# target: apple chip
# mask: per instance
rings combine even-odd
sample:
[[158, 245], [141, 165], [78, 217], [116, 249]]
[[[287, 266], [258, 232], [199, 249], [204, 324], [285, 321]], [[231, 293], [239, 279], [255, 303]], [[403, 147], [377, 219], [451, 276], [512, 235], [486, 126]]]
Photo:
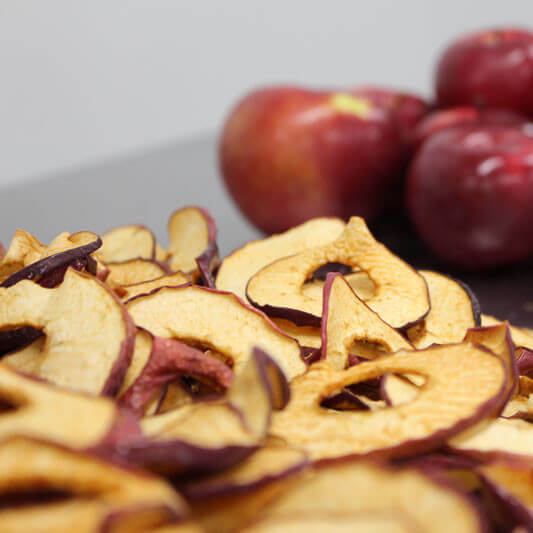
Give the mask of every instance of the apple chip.
[[506, 322], [495, 326], [474, 328], [469, 329], [465, 336], [464, 340], [484, 347], [490, 350], [501, 358], [505, 365], [508, 377], [506, 385], [506, 395], [502, 406], [512, 397], [518, 386], [518, 373], [514, 350], [514, 346], [511, 335], [509, 324]]
[[186, 513], [186, 505], [178, 494], [163, 480], [129, 469], [120, 468], [90, 456], [54, 444], [18, 437], [0, 442], [0, 496], [2, 500], [0, 511], [0, 522], [3, 531], [14, 533], [40, 532], [45, 533], [54, 532], [135, 531], [175, 520]]
[[[510, 327], [512, 339], [516, 347], [523, 347], [533, 351], [533, 332], [525, 328], [519, 328], [511, 325]], [[481, 322], [482, 326], [488, 326], [497, 325], [502, 323], [502, 321], [492, 316], [483, 314], [481, 317]]]
[[107, 263], [106, 268], [110, 270], [105, 282], [112, 287], [135, 284], [153, 280], [169, 274], [165, 265], [154, 260], [137, 258], [129, 260], [123, 262]]
[[216, 279], [216, 289], [230, 291], [246, 301], [246, 285], [248, 281], [254, 274], [267, 265], [278, 259], [298, 253], [310, 248], [327, 244], [335, 240], [343, 231], [345, 224], [341, 219], [324, 217], [310, 220], [291, 229], [281, 234], [271, 236], [267, 238], [247, 243], [224, 259], [221, 264]]
[[405, 338], [387, 324], [358, 297], [347, 282], [340, 274], [330, 273], [324, 286], [322, 321], [322, 358], [327, 360], [334, 368], [341, 369], [348, 367], [350, 352], [367, 358], [371, 347], [375, 348], [374, 353], [382, 354], [403, 350], [411, 350], [412, 346]]
[[179, 485], [180, 492], [190, 501], [195, 501], [213, 497], [245, 492], [260, 487], [291, 475], [305, 469], [308, 465], [307, 455], [301, 450], [289, 447], [274, 439], [270, 439], [265, 445], [241, 463], [225, 471], [206, 477], [191, 480]]
[[121, 397], [120, 402], [121, 406], [129, 409], [138, 415], [142, 415], [146, 406], [158, 391], [160, 392], [162, 387], [182, 376], [191, 376], [207, 382], [223, 390], [230, 386], [233, 379], [233, 372], [227, 365], [215, 357], [175, 340], [155, 337], [152, 343], [150, 353], [143, 368], [133, 382], [125, 391]]
[[90, 397], [73, 393], [27, 377], [8, 367], [5, 363], [0, 363], [0, 441], [13, 436], [21, 435], [58, 442], [73, 448], [82, 449], [96, 446], [108, 436], [117, 420], [117, 410], [114, 403], [108, 398]]
[[430, 307], [427, 285], [423, 277], [373, 238], [362, 218], [352, 217], [341, 236], [334, 242], [306, 250], [295, 255], [277, 260], [260, 270], [248, 281], [247, 296], [250, 301], [269, 315], [275, 317], [286, 318], [299, 325], [309, 325], [319, 327], [323, 303], [321, 297], [311, 298], [303, 294], [303, 286], [317, 268], [330, 262], [339, 262], [367, 273], [375, 287], [375, 295], [365, 302], [385, 322], [397, 329], [409, 327], [424, 318]]
[[460, 342], [469, 328], [473, 328], [480, 325], [480, 308], [478, 300], [468, 286], [457, 280], [439, 273], [430, 271], [419, 271], [427, 283], [429, 291], [431, 304], [431, 310], [422, 322], [407, 331], [407, 335], [416, 348], [424, 348], [434, 344], [443, 344]]
[[51, 289], [44, 288], [30, 281], [24, 280], [11, 287], [0, 289], [0, 327], [6, 329], [30, 325], [46, 334], [46, 341], [37, 355], [32, 351], [31, 362], [27, 363], [25, 352], [11, 354], [9, 364], [14, 368], [26, 368], [30, 364], [35, 375], [58, 385], [94, 394], [115, 394], [120, 387], [131, 358], [134, 336], [134, 325], [122, 305], [110, 290], [95, 278], [69, 269], [66, 273], [63, 281], [58, 287]]
[[[96, 266], [90, 254], [101, 246], [101, 240], [96, 234], [88, 232], [81, 232], [70, 235], [64, 232], [54, 239], [49, 247], [45, 247], [28, 234], [18, 229], [9, 250], [0, 267], [0, 272], [7, 274], [0, 287], [9, 287], [24, 279], [34, 280], [47, 287], [52, 287], [60, 283], [68, 266], [81, 270], [85, 268], [96, 275]], [[26, 250], [24, 246], [29, 246], [28, 242], [38, 242], [39, 247]], [[21, 245], [20, 238], [24, 239], [25, 245]]]
[[514, 526], [517, 527], [522, 526], [527, 531], [533, 530], [533, 472], [530, 465], [518, 464], [513, 465], [508, 462], [495, 462], [476, 468], [485, 486], [492, 497], [490, 502], [494, 507], [494, 502], [505, 520], [507, 528]]
[[192, 471], [207, 472], [229, 468], [255, 451], [265, 438], [273, 408], [283, 408], [288, 400], [288, 386], [282, 373], [271, 358], [256, 347], [241, 373], [237, 375], [233, 385], [221, 400], [196, 402], [165, 413], [144, 418], [140, 423], [146, 439], [121, 446], [119, 451], [127, 460], [154, 471], [174, 474]]
[[212, 349], [226, 357], [237, 375], [250, 356], [252, 346], [258, 345], [271, 354], [286, 376], [291, 379], [305, 371], [307, 367], [301, 356], [300, 348], [297, 342], [280, 331], [260, 312], [245, 304], [233, 294], [212, 289], [188, 285], [183, 285], [179, 287], [158, 289], [151, 294], [137, 297], [127, 302], [126, 307], [137, 326], [145, 328], [157, 337], [177, 339], [195, 346]]
[[168, 223], [168, 230], [170, 242], [169, 247], [169, 264], [172, 271], [192, 272], [198, 267], [204, 279], [211, 280], [212, 273], [219, 263], [218, 248], [216, 242], [217, 230], [215, 222], [207, 210], [196, 206], [189, 206], [173, 212]]
[[298, 326], [287, 320], [275, 318], [271, 320], [281, 331], [298, 341], [300, 346], [308, 348], [318, 349], [322, 346], [321, 332], [320, 328], [309, 326]]
[[317, 469], [309, 472], [285, 486], [285, 490], [259, 511], [258, 518], [240, 531], [248, 533], [287, 531], [294, 532], [313, 532], [330, 531], [342, 533], [356, 531], [394, 532], [399, 531], [449, 532], [451, 524], [454, 532], [480, 532], [485, 530], [485, 523], [474, 505], [466, 495], [438, 482], [414, 469], [393, 470], [367, 462], [357, 461]]
[[[506, 390], [506, 370], [501, 359], [490, 352], [469, 343], [441, 347], [433, 347], [417, 352], [404, 351], [359, 364], [346, 370], [337, 370], [326, 360], [312, 365], [306, 374], [295, 379], [291, 384], [291, 401], [285, 410], [275, 414], [270, 432], [285, 440], [291, 445], [305, 449], [313, 460], [325, 460], [354, 455], [378, 455], [390, 457], [408, 456], [437, 448], [450, 437], [469, 427], [474, 426], [500, 406]], [[321, 401], [348, 386], [383, 376], [388, 373], [422, 376], [426, 381], [417, 397], [410, 403], [373, 411], [344, 411], [335, 413], [321, 406]]]
[[147, 294], [158, 288], [165, 287], [172, 287], [181, 285], [190, 282], [190, 279], [182, 272], [179, 271], [172, 274], [164, 275], [151, 280], [133, 284], [120, 286], [121, 298], [125, 301], [141, 294]]
[[105, 263], [116, 262], [123, 262], [138, 258], [151, 259], [155, 259], [156, 249], [156, 241], [152, 232], [144, 226], [140, 225], [123, 225], [115, 228], [102, 235], [102, 246], [97, 255], [101, 261]]

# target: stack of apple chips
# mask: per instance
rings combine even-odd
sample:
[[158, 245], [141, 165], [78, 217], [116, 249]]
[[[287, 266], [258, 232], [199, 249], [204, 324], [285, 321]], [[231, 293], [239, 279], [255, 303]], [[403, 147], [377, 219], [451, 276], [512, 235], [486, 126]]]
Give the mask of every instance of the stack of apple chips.
[[533, 333], [483, 315], [473, 294], [462, 283], [436, 272], [415, 270], [375, 240], [362, 219], [318, 218], [280, 234], [247, 244], [220, 262], [214, 221], [203, 208], [187, 207], [174, 212], [169, 221], [170, 247], [164, 250], [145, 226], [121, 226], [100, 237], [91, 232], [61, 233], [47, 246], [20, 229], [0, 259], [0, 493], [0, 531], [13, 532], [115, 532], [444, 531], [469, 532], [533, 526], [533, 410], [528, 399], [533, 391]]

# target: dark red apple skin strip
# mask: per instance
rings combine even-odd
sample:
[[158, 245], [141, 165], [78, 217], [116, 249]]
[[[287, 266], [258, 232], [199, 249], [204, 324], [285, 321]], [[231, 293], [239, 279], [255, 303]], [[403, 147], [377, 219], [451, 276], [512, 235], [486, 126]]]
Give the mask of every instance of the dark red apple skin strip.
[[16, 350], [24, 348], [43, 335], [41, 331], [31, 326], [25, 326], [12, 330], [0, 332], [0, 357], [8, 354]]
[[[63, 269], [63, 276], [69, 265], [74, 264], [79, 260], [85, 258], [102, 246], [102, 242], [99, 237], [96, 241], [85, 245], [60, 252], [35, 262], [19, 270], [11, 275], [0, 284], [0, 287], [9, 287], [24, 279], [32, 280], [43, 277], [50, 274], [57, 269]], [[47, 287], [51, 287], [49, 280]], [[62, 276], [59, 283], [63, 278]]]
[[138, 416], [142, 416], [145, 406], [152, 398], [157, 389], [184, 375], [196, 376], [202, 378], [207, 378], [223, 388], [228, 388], [233, 380], [233, 371], [222, 361], [176, 340], [154, 337], [152, 346], [152, 350], [147, 363], [136, 380], [123, 395], [119, 401], [120, 407], [129, 409]]
[[206, 222], [208, 230], [208, 246], [195, 260], [199, 270], [204, 286], [215, 289], [215, 278], [214, 273], [220, 264], [220, 257], [217, 242], [217, 238], [218, 230], [215, 221], [207, 209], [196, 206], [193, 206], [201, 212]]
[[516, 359], [516, 363], [518, 374], [524, 376], [531, 377], [533, 373], [533, 352], [525, 348], [521, 347], [520, 355]]

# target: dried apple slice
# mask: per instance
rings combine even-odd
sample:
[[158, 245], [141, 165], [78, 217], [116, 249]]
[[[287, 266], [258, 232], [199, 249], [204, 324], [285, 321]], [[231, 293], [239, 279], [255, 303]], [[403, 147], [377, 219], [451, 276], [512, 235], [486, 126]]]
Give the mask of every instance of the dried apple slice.
[[[66, 273], [62, 284], [53, 289], [46, 289], [30, 281], [24, 280], [11, 287], [0, 289], [0, 328], [13, 328], [29, 325], [44, 332], [46, 339], [37, 361], [33, 361], [36, 376], [62, 386], [94, 394], [115, 394], [119, 389], [130, 361], [133, 348], [134, 326], [123, 306], [109, 289], [95, 278], [69, 269]], [[16, 353], [9, 357], [9, 364], [15, 368], [24, 367], [25, 361], [24, 356]]]
[[311, 298], [303, 294], [303, 286], [317, 268], [329, 262], [335, 261], [366, 272], [375, 286], [375, 295], [365, 302], [385, 322], [394, 328], [406, 328], [418, 322], [428, 313], [430, 305], [427, 286], [424, 278], [408, 265], [375, 240], [362, 219], [358, 217], [352, 217], [340, 237], [335, 241], [325, 245], [312, 248], [290, 257], [280, 259], [263, 268], [247, 282], [247, 298], [255, 305], [271, 316], [288, 319], [299, 325], [309, 325], [319, 327], [322, 309], [322, 297]]
[[102, 246], [97, 255], [99, 259], [105, 263], [114, 262], [123, 262], [138, 258], [151, 259], [155, 259], [156, 247], [156, 241], [152, 232], [144, 226], [140, 225], [124, 225], [115, 228], [102, 235]]
[[506, 394], [502, 406], [512, 397], [518, 386], [518, 373], [514, 350], [514, 346], [511, 335], [509, 324], [506, 322], [496, 326], [473, 328], [469, 329], [466, 334], [464, 340], [487, 348], [500, 357], [505, 364], [508, 377], [506, 388]]
[[321, 329], [319, 328], [308, 326], [297, 326], [290, 321], [278, 318], [271, 321], [284, 333], [298, 341], [300, 346], [310, 348], [318, 349], [322, 346]]
[[250, 242], [235, 251], [223, 260], [217, 273], [216, 284], [217, 289], [232, 292], [246, 301], [246, 285], [248, 281], [254, 274], [267, 265], [278, 259], [292, 255], [313, 247], [324, 245], [333, 241], [340, 235], [346, 225], [341, 219], [324, 217], [310, 220], [283, 233], [259, 240]]
[[140, 423], [147, 439], [121, 446], [119, 451], [129, 461], [155, 471], [174, 474], [192, 471], [207, 472], [228, 468], [241, 461], [255, 451], [265, 438], [273, 408], [282, 408], [288, 400], [288, 387], [283, 375], [272, 359], [259, 349], [254, 349], [245, 367], [237, 377], [225, 397], [220, 400], [197, 402], [166, 413], [144, 418]]
[[379, 316], [366, 305], [355, 293], [347, 282], [340, 274], [329, 273], [324, 288], [322, 319], [322, 358], [327, 360], [334, 368], [341, 369], [349, 366], [349, 353], [366, 356], [368, 353], [368, 349], [361, 353], [357, 350], [358, 345], [373, 344], [383, 349], [383, 353], [395, 352], [399, 350], [411, 350], [412, 346], [402, 335], [382, 321]]
[[437, 533], [449, 531], [452, 523], [454, 532], [483, 532], [486, 524], [474, 505], [466, 495], [438, 482], [414, 469], [393, 470], [367, 462], [359, 461], [317, 469], [307, 473], [286, 486], [284, 491], [259, 511], [259, 516], [252, 524], [240, 530], [247, 533], [284, 531], [299, 532], [308, 531], [361, 532], [423, 531]]
[[419, 271], [427, 283], [430, 295], [431, 309], [423, 322], [407, 331], [408, 337], [417, 349], [424, 348], [434, 344], [443, 344], [460, 342], [469, 328], [473, 328], [480, 325], [480, 306], [478, 300], [468, 286], [457, 280], [439, 273], [430, 271]]
[[218, 359], [180, 342], [175, 340], [155, 337], [152, 343], [150, 354], [144, 366], [132, 384], [125, 391], [120, 400], [120, 405], [141, 416], [147, 404], [161, 388], [183, 375], [191, 376], [205, 381], [220, 388], [225, 389], [231, 385], [233, 378], [233, 372], [228, 366]]
[[197, 266], [204, 277], [210, 278], [213, 271], [219, 264], [218, 249], [216, 242], [217, 230], [215, 222], [207, 210], [196, 206], [189, 206], [173, 212], [168, 223], [168, 230], [170, 242], [169, 247], [169, 264], [172, 271], [180, 270], [187, 273], [196, 270]]
[[[325, 460], [354, 455], [378, 455], [390, 457], [408, 456], [439, 447], [447, 438], [475, 425], [500, 406], [504, 395], [507, 377], [502, 360], [490, 352], [469, 343], [439, 347], [433, 347], [417, 352], [403, 351], [360, 364], [345, 370], [336, 370], [326, 360], [312, 365], [306, 374], [295, 379], [291, 384], [292, 399], [286, 409], [274, 415], [270, 433], [284, 439], [291, 445], [304, 448], [313, 460]], [[334, 414], [320, 406], [321, 401], [348, 386], [383, 376], [388, 373], [421, 375], [426, 381], [415, 400], [407, 404], [374, 411], [342, 411]]]
[[133, 284], [120, 286], [121, 298], [125, 301], [141, 294], [147, 294], [158, 288], [165, 287], [172, 287], [181, 285], [190, 282], [190, 279], [182, 272], [179, 271], [172, 274], [164, 275], [151, 280]]
[[2, 363], [0, 367], [0, 403], [2, 407], [0, 415], [0, 441], [18, 434], [56, 442], [78, 449], [83, 449], [96, 446], [104, 440], [112, 430], [117, 420], [117, 410], [115, 404], [107, 398], [91, 397], [73, 393], [24, 376]]
[[0, 443], [0, 466], [2, 473], [0, 480], [0, 497], [2, 501], [0, 516], [2, 530], [14, 533], [41, 532], [54, 532], [135, 531], [175, 520], [186, 513], [186, 505], [180, 496], [163, 480], [129, 469], [120, 468], [85, 454], [69, 450], [54, 444], [18, 437]]
[[270, 439], [265, 445], [241, 463], [229, 469], [206, 478], [194, 479], [179, 485], [180, 492], [190, 501], [194, 501], [248, 491], [257, 489], [263, 486], [296, 473], [309, 466], [307, 455], [301, 450], [289, 447], [274, 439]]
[[151, 294], [137, 297], [126, 303], [126, 308], [137, 325], [148, 330], [157, 337], [177, 339], [192, 345], [211, 349], [224, 355], [237, 375], [250, 355], [252, 346], [258, 345], [272, 355], [287, 377], [291, 379], [305, 371], [307, 367], [300, 355], [300, 348], [297, 342], [280, 331], [260, 312], [245, 304], [233, 294], [212, 289], [188, 285], [178, 287], [158, 289]]
[[[101, 240], [96, 234], [88, 232], [81, 232], [71, 235], [64, 233], [57, 237], [48, 248], [43, 247], [34, 253], [19, 256], [18, 261], [14, 258], [21, 248], [16, 245], [14, 250], [10, 247], [12, 255], [4, 259], [3, 266], [3, 271], [16, 269], [1, 283], [0, 287], [9, 287], [24, 279], [35, 280], [44, 286], [51, 287], [59, 284], [62, 280], [67, 267], [71, 266], [78, 270], [88, 267], [95, 274], [95, 266], [90, 255], [101, 246]], [[36, 260], [31, 262], [31, 258]]]
[[165, 265], [156, 261], [148, 259], [137, 259], [128, 260], [123, 262], [107, 263], [106, 268], [110, 270], [105, 282], [112, 287], [135, 284], [153, 280], [169, 273]]
[[[511, 325], [510, 327], [512, 339], [516, 347], [523, 347], [533, 351], [533, 332], [532, 332], [526, 328], [519, 328]], [[481, 326], [491, 326], [500, 324], [504, 322], [492, 316], [483, 314], [481, 317]]]
[[495, 462], [476, 468], [483, 482], [492, 497], [490, 503], [497, 508], [505, 522], [504, 526], [506, 530], [514, 526], [518, 528], [521, 526], [526, 531], [533, 531], [533, 472], [530, 466], [522, 464], [514, 465], [507, 462]]

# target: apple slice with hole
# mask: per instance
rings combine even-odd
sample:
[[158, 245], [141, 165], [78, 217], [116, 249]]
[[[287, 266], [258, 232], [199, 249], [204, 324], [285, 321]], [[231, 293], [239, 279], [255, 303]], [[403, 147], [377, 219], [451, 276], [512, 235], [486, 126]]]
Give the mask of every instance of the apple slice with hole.
[[148, 295], [139, 296], [126, 302], [126, 307], [136, 325], [148, 330], [155, 336], [163, 338], [173, 338], [197, 347], [209, 348], [223, 355], [237, 375], [250, 356], [252, 347], [256, 345], [261, 347], [273, 357], [289, 380], [304, 372], [307, 366], [301, 357], [300, 347], [296, 341], [283, 333], [262, 313], [247, 305], [233, 294], [212, 289], [190, 285], [183, 285], [179, 287], [166, 287], [159, 289]]
[[22, 437], [16, 437], [0, 442], [0, 467], [3, 473], [0, 482], [0, 496], [2, 500], [0, 519], [2, 530], [15, 533], [38, 532], [58, 532], [133, 531], [171, 522], [185, 515], [188, 507], [176, 491], [165, 481], [147, 474], [109, 464], [87, 454], [73, 451], [59, 445]]
[[169, 243], [169, 265], [172, 271], [181, 271], [187, 273], [193, 272], [199, 269], [200, 274], [207, 285], [212, 287], [214, 285], [212, 274], [219, 265], [219, 255], [216, 241], [217, 231], [216, 223], [207, 210], [196, 206], [188, 206], [174, 212], [170, 217], [168, 223]]
[[[521, 328], [511, 325], [510, 327], [512, 339], [516, 347], [523, 347], [533, 352], [533, 332], [525, 328]], [[481, 326], [491, 326], [500, 324], [504, 321], [489, 315], [481, 314]]]
[[138, 258], [151, 259], [155, 259], [156, 253], [156, 240], [153, 234], [149, 229], [142, 225], [123, 225], [112, 229], [102, 235], [102, 247], [97, 254], [99, 259], [104, 263], [115, 262], [122, 262]]
[[368, 345], [378, 346], [381, 350], [377, 353], [385, 354], [402, 350], [409, 350], [413, 349], [412, 345], [400, 334], [388, 325], [358, 297], [347, 282], [340, 274], [329, 273], [324, 288], [322, 319], [322, 359], [326, 359], [334, 368], [343, 369], [349, 366], [349, 354], [353, 353], [364, 357], [368, 356]]
[[151, 280], [132, 284], [124, 285], [119, 288], [115, 288], [115, 291], [120, 293], [122, 300], [126, 301], [142, 294], [147, 294], [158, 288], [165, 287], [170, 287], [182, 285], [190, 282], [189, 277], [182, 272], [178, 271], [171, 274], [161, 276]]
[[460, 342], [468, 329], [480, 326], [481, 322], [480, 315], [480, 305], [474, 294], [467, 285], [455, 279], [436, 272], [428, 271], [419, 271], [427, 283], [429, 291], [431, 304], [431, 310], [421, 323], [407, 330], [408, 337], [417, 349], [424, 348], [434, 344], [444, 344]]
[[198, 402], [164, 413], [144, 418], [140, 423], [146, 439], [121, 446], [118, 452], [129, 461], [159, 473], [174, 474], [189, 472], [209, 472], [225, 469], [243, 460], [258, 448], [265, 438], [273, 408], [283, 408], [288, 400], [288, 386], [282, 373], [273, 360], [262, 351], [256, 348], [248, 359], [246, 365], [224, 397], [219, 400]]
[[512, 340], [509, 324], [506, 322], [495, 326], [473, 328], [469, 329], [466, 334], [464, 340], [484, 347], [488, 349], [501, 358], [505, 365], [508, 377], [506, 388], [506, 393], [502, 405], [502, 409], [518, 388], [518, 373], [513, 341]]
[[119, 405], [139, 415], [143, 414], [146, 406], [163, 387], [182, 376], [190, 376], [201, 380], [220, 390], [224, 390], [230, 386], [233, 380], [233, 372], [227, 365], [215, 357], [175, 340], [155, 337], [152, 341], [150, 354], [144, 366], [134, 381], [121, 395]]
[[[101, 240], [96, 234], [88, 232], [80, 232], [72, 235], [64, 232], [54, 240], [49, 247], [43, 247], [36, 253], [19, 255], [18, 262], [15, 258], [16, 253], [22, 254], [20, 246], [10, 247], [12, 254], [8, 259], [7, 255], [4, 261], [7, 270], [16, 269], [2, 281], [0, 287], [9, 287], [24, 279], [34, 280], [47, 287], [52, 287], [60, 283], [68, 266], [71, 266], [77, 270], [87, 269], [94, 275], [96, 271], [96, 264], [90, 255], [101, 246]], [[31, 258], [36, 260], [31, 262]]]
[[[30, 326], [43, 332], [47, 339], [38, 354], [32, 355], [33, 374], [61, 386], [93, 394], [114, 395], [119, 389], [131, 359], [135, 331], [135, 327], [124, 307], [110, 289], [93, 277], [68, 269], [62, 283], [54, 289], [46, 289], [30, 281], [24, 280], [11, 287], [0, 289], [0, 327], [4, 329]], [[25, 368], [27, 353], [13, 354], [8, 357], [9, 364], [14, 368]]]
[[117, 425], [119, 416], [116, 406], [109, 398], [93, 397], [71, 392], [31, 378], [12, 369], [4, 363], [0, 363], [0, 441], [10, 437], [20, 435], [57, 442], [76, 449], [98, 447], [104, 440], [108, 440], [111, 433]]
[[246, 285], [249, 279], [259, 270], [278, 259], [296, 254], [313, 247], [327, 244], [337, 239], [345, 227], [345, 223], [340, 219], [332, 217], [328, 218], [324, 217], [310, 220], [283, 233], [247, 243], [225, 258], [221, 264], [216, 279], [216, 289], [230, 291], [246, 301]]
[[109, 271], [106, 283], [113, 288], [140, 283], [153, 280], [169, 274], [168, 269], [165, 265], [154, 260], [137, 258], [122, 262], [106, 263], [106, 267]]
[[[326, 360], [313, 364], [306, 374], [295, 379], [291, 384], [291, 401], [285, 410], [274, 414], [271, 433], [285, 440], [288, 444], [305, 449], [314, 461], [330, 460], [353, 455], [376, 455], [384, 457], [402, 457], [437, 449], [450, 437], [477, 424], [499, 407], [506, 392], [506, 369], [501, 359], [487, 350], [468, 343], [441, 347], [434, 347], [414, 352], [403, 351], [362, 363], [345, 370], [337, 370]], [[320, 406], [321, 401], [346, 387], [380, 377], [389, 373], [420, 376], [426, 380], [417, 397], [410, 403], [374, 411], [341, 411], [332, 416], [331, 411]]]
[[271, 316], [288, 319], [298, 325], [307, 325], [319, 327], [323, 305], [322, 297], [311, 298], [303, 294], [303, 287], [305, 283], [319, 267], [327, 263], [338, 262], [367, 273], [375, 287], [375, 294], [366, 303], [381, 319], [392, 327], [398, 329], [406, 328], [422, 320], [428, 312], [430, 306], [427, 286], [424, 278], [408, 265], [375, 240], [362, 218], [352, 217], [340, 237], [336, 240], [328, 244], [312, 248], [292, 256], [280, 259], [263, 268], [248, 281], [247, 294], [248, 300]]
[[372, 531], [381, 532], [411, 531], [414, 523], [416, 530], [438, 533], [447, 533], [452, 523], [454, 532], [472, 533], [485, 531], [486, 523], [473, 502], [467, 495], [414, 469], [393, 469], [362, 461], [352, 461], [308, 471], [286, 486], [278, 496], [260, 509], [256, 519], [247, 527], [240, 529], [244, 533], [261, 533], [281, 531], [301, 532], [305, 531], [366, 532]]
[[179, 491], [190, 501], [195, 501], [254, 490], [301, 471], [309, 466], [307, 455], [300, 449], [292, 448], [271, 437], [265, 445], [242, 462], [227, 470], [207, 477], [202, 477], [198, 479], [186, 480], [182, 483], [178, 483]]

